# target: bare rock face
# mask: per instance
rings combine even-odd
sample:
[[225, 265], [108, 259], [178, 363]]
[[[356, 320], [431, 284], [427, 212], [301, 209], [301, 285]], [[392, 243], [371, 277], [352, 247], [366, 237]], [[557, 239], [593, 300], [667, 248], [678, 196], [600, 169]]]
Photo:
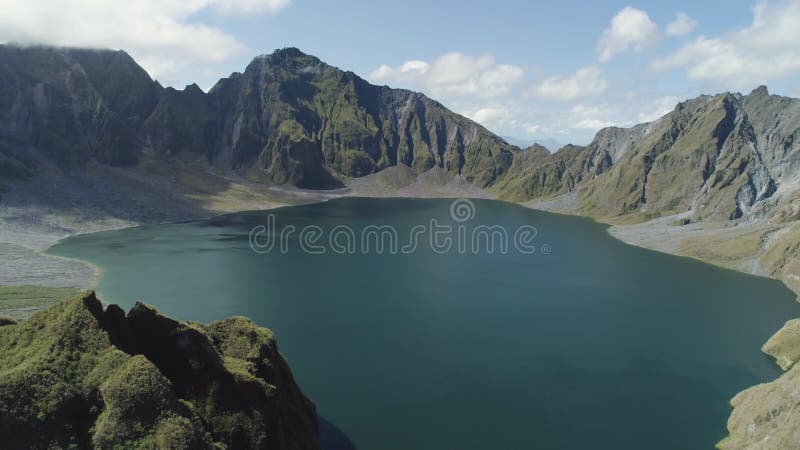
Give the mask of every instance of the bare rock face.
[[517, 153], [508, 174], [493, 187], [500, 196], [518, 201], [545, 200], [572, 192], [579, 198], [574, 212], [598, 218], [614, 220], [623, 216], [639, 216], [641, 220], [689, 212], [695, 221], [762, 220], [784, 200], [800, 189], [800, 100], [770, 95], [764, 86], [747, 95], [725, 93], [714, 96], [703, 96], [680, 103], [673, 111], [654, 122], [627, 128], [609, 128], [599, 131], [590, 145], [583, 147], [568, 146], [551, 155], [530, 150]]
[[61, 448], [288, 449], [318, 449], [317, 418], [314, 405], [300, 391], [270, 332], [241, 317], [205, 325], [181, 322], [165, 317], [149, 306], [138, 304], [126, 315], [121, 308], [111, 304], [105, 309], [92, 292], [79, 298], [63, 302], [37, 314], [25, 321], [0, 327], [0, 440], [6, 448]]
[[657, 124], [657, 122], [636, 125], [630, 128], [624, 128], [612, 127], [603, 129], [599, 131], [594, 138], [592, 144], [597, 150], [608, 154], [611, 160], [612, 164], [618, 161], [624, 156], [644, 138]]
[[244, 71], [219, 81], [207, 94], [193, 84], [180, 91], [160, 86], [124, 52], [0, 45], [0, 175], [22, 177], [48, 169], [70, 170], [83, 167], [89, 161], [118, 166], [135, 165], [150, 155], [197, 160], [256, 180], [312, 188], [341, 187], [343, 178], [364, 176], [403, 162], [418, 174], [439, 166], [453, 176], [460, 175], [480, 188], [490, 186], [503, 176], [510, 166], [516, 148], [479, 125], [447, 109], [422, 94], [372, 85], [350, 72], [344, 72], [292, 47], [255, 58]]
[[624, 153], [607, 175], [594, 180], [581, 190], [583, 211], [590, 215], [605, 217], [634, 213], [643, 213], [653, 217], [676, 214], [691, 211], [695, 220], [728, 220], [737, 219], [750, 213], [756, 204], [772, 196], [776, 190], [776, 182], [758, 147], [757, 136], [740, 95], [722, 94], [712, 97], [702, 97], [679, 104], [674, 111], [653, 124], [646, 136]]
[[508, 174], [493, 187], [493, 191], [506, 199], [523, 202], [533, 199], [548, 198], [573, 192], [583, 183], [596, 177], [608, 170], [613, 164], [612, 156], [608, 150], [616, 151], [616, 149], [593, 145], [587, 147], [568, 145], [551, 155], [545, 148], [537, 145], [516, 154]]
[[100, 52], [84, 50], [55, 50], [38, 47], [24, 48], [0, 45], [0, 174], [7, 176], [25, 176], [41, 167], [77, 167], [90, 160], [121, 166], [135, 164], [143, 143], [135, 131], [155, 104], [160, 87], [124, 52]]

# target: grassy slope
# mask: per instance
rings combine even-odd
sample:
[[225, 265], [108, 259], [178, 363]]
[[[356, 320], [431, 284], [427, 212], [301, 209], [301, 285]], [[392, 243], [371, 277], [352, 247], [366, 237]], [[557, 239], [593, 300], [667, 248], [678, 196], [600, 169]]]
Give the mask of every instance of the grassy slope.
[[79, 290], [72, 288], [57, 288], [38, 286], [0, 286], [0, 315], [4, 315], [17, 318], [25, 318], [30, 316], [34, 312], [51, 306], [57, 302], [75, 296]]
[[277, 349], [271, 333], [243, 318], [233, 318], [207, 325], [177, 322], [144, 305], [136, 305], [126, 318], [118, 307], [109, 306], [105, 311], [92, 292], [60, 302], [20, 323], [0, 322], [0, 437], [7, 448], [173, 448], [177, 449], [270, 448], [316, 449], [316, 416], [313, 405], [300, 392]]

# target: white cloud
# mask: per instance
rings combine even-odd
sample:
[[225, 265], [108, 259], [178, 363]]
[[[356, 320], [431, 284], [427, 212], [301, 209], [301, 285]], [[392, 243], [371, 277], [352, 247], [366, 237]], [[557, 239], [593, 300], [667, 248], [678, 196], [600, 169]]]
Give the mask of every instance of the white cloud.
[[517, 114], [508, 107], [500, 105], [493, 105], [491, 106], [483, 107], [476, 110], [467, 112], [465, 115], [472, 120], [481, 124], [490, 129], [510, 129], [517, 125]]
[[666, 29], [666, 34], [670, 36], [681, 36], [692, 32], [697, 24], [693, 19], [683, 12], [678, 12], [674, 21], [669, 24]]
[[195, 15], [206, 10], [221, 14], [273, 14], [290, 5], [290, 0], [195, 0], [191, 1], [171, 0], [139, 0], [126, 2], [103, 0], [4, 0], [0, 17], [0, 42], [14, 42], [22, 44], [38, 44], [81, 47], [122, 49], [129, 51], [153, 77], [172, 76], [180, 67], [200, 63], [217, 63], [248, 51], [245, 45], [224, 30], [198, 22]]
[[211, 5], [217, 12], [224, 14], [235, 15], [270, 14], [274, 14], [290, 6], [292, 2], [291, 0], [200, 0], [200, 4], [204, 2]]
[[648, 89], [642, 90], [632, 89], [621, 95], [608, 95], [595, 100], [568, 104], [547, 106], [539, 111], [531, 111], [521, 104], [515, 104], [515, 117], [517, 121], [514, 129], [508, 131], [509, 135], [537, 138], [544, 136], [556, 138], [560, 141], [587, 145], [599, 130], [608, 127], [629, 127], [639, 123], [650, 122], [657, 119], [674, 109], [675, 105], [682, 99], [678, 96], [665, 94], [655, 95]]
[[667, 95], [659, 98], [652, 102], [651, 107], [639, 112], [638, 117], [638, 123], [652, 122], [675, 109], [675, 107], [680, 101], [679, 97], [672, 95]]
[[394, 87], [402, 87], [421, 91], [443, 103], [453, 110], [498, 133], [508, 132], [517, 128], [517, 118], [520, 113], [512, 95], [524, 76], [522, 67], [506, 64], [499, 64], [492, 55], [475, 56], [457, 52], [449, 52], [429, 61], [419, 60], [409, 60], [394, 67], [383, 64], [376, 69], [367, 77], [371, 82], [388, 84]]
[[384, 64], [380, 66], [370, 74], [370, 78], [376, 80], [388, 80], [405, 82], [414, 81], [422, 77], [428, 71], [429, 65], [426, 61], [411, 60], [404, 63], [396, 69]]
[[545, 79], [535, 85], [531, 91], [533, 95], [542, 98], [563, 101], [567, 101], [599, 95], [605, 91], [608, 84], [599, 67], [595, 66], [592, 66], [579, 69], [574, 73], [566, 76], [556, 76]]
[[578, 128], [595, 131], [599, 131], [601, 129], [613, 126], [617, 123], [612, 121], [590, 118], [585, 118], [577, 121], [574, 126]]
[[369, 77], [372, 81], [395, 83], [423, 90], [434, 96], [452, 97], [476, 96], [482, 98], [498, 97], [509, 93], [514, 85], [521, 79], [524, 73], [520, 67], [506, 64], [496, 64], [495, 58], [489, 54], [476, 57], [456, 52], [443, 54], [431, 62], [416, 60], [407, 61], [394, 69], [387, 65], [382, 65], [371, 73]]
[[759, 1], [754, 8], [754, 18], [752, 24], [746, 28], [714, 38], [701, 36], [669, 56], [656, 60], [653, 64], [653, 69], [660, 70], [684, 68], [689, 79], [701, 81], [726, 89], [748, 89], [760, 84], [800, 75], [800, 8], [800, 0], [790, 0], [770, 3]]
[[527, 133], [531, 135], [535, 135], [545, 130], [545, 127], [540, 124], [529, 123], [525, 124], [524, 129]]
[[570, 109], [568, 116], [568, 120], [571, 124], [571, 128], [575, 128], [596, 131], [608, 127], [617, 125], [618, 121], [609, 118], [610, 115], [616, 111], [612, 108], [595, 106], [589, 106], [582, 104], [577, 104]]
[[597, 46], [596, 51], [600, 61], [607, 61], [616, 55], [632, 47], [637, 51], [652, 45], [659, 40], [658, 26], [648, 17], [647, 12], [628, 6], [612, 18], [610, 27], [604, 31]]

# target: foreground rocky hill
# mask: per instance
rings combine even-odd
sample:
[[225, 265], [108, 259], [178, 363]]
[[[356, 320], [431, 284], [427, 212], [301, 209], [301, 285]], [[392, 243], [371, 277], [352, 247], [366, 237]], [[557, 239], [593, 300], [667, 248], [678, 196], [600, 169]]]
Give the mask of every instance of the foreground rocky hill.
[[89, 448], [232, 449], [251, 448], [274, 449], [317, 449], [317, 418], [314, 406], [300, 391], [270, 332], [243, 318], [232, 318], [206, 325], [175, 321], [142, 304], [136, 305], [126, 314], [114, 304], [105, 308], [92, 292], [78, 298], [60, 303], [19, 323], [9, 319], [0, 320], [0, 439], [4, 448]]

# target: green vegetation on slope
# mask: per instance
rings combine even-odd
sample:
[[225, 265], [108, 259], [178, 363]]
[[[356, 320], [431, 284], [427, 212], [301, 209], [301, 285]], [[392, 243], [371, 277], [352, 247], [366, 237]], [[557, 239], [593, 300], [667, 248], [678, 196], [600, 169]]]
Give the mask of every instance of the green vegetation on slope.
[[25, 321], [0, 326], [0, 439], [7, 448], [241, 448], [316, 449], [316, 416], [313, 404], [304, 397], [295, 383], [269, 332], [240, 317], [206, 325], [177, 322], [140, 303], [126, 317], [121, 309], [111, 304], [105, 311], [92, 292], [57, 304]]

